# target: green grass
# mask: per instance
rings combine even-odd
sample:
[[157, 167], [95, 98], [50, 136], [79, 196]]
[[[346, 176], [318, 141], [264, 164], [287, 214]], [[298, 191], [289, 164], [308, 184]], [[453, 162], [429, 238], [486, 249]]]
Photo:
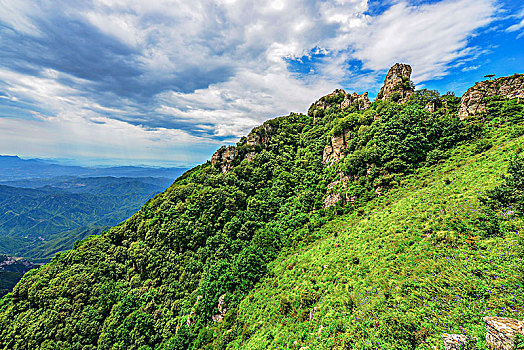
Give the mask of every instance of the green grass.
[[[311, 349], [413, 349], [443, 348], [441, 333], [465, 333], [479, 338], [479, 348], [485, 348], [485, 333], [482, 317], [496, 315], [520, 319], [524, 318], [522, 278], [519, 268], [523, 262], [518, 236], [522, 222], [506, 222], [503, 237], [485, 238], [478, 224], [481, 207], [478, 198], [480, 194], [498, 184], [512, 153], [524, 143], [523, 137], [512, 140], [509, 136], [513, 127], [502, 130], [492, 130], [494, 148], [473, 156], [476, 144], [458, 147], [447, 161], [406, 178], [399, 188], [371, 202], [362, 210], [339, 218], [324, 226], [318, 234], [325, 237], [307, 248], [284, 254], [270, 265], [268, 275], [240, 304], [216, 330], [214, 347], [253, 349], [293, 349], [304, 347]], [[319, 309], [309, 322], [310, 312], [314, 306]]]

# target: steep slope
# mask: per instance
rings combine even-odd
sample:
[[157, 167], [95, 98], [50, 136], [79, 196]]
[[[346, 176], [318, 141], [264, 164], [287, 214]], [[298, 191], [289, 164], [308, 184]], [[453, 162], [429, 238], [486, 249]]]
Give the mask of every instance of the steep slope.
[[442, 349], [441, 335], [445, 333], [467, 334], [478, 338], [479, 349], [486, 349], [483, 316], [499, 316], [524, 319], [524, 299], [523, 278], [524, 250], [521, 236], [524, 226], [521, 218], [513, 217], [511, 221], [502, 223], [501, 232], [493, 234], [485, 221], [484, 206], [478, 201], [479, 195], [494, 187], [506, 171], [510, 157], [524, 146], [524, 137], [512, 138], [507, 136], [522, 134], [522, 126], [508, 125], [491, 133], [489, 140], [493, 146], [478, 155], [477, 144], [464, 145], [455, 150], [449, 160], [436, 166], [426, 168], [403, 180], [398, 188], [372, 201], [360, 210], [333, 220], [321, 229], [322, 239], [307, 248], [290, 252], [270, 264], [267, 275], [230, 314], [217, 330], [212, 331], [208, 348], [287, 349], [307, 347], [311, 349]]
[[[429, 303], [436, 314], [451, 310], [452, 294], [463, 312], [462, 300], [475, 300], [478, 307], [493, 307], [493, 300], [481, 285], [457, 290], [455, 286], [476, 282], [450, 274], [445, 253], [471, 245], [502, 244], [504, 238], [483, 238], [496, 234], [515, 239], [507, 223], [493, 233], [490, 217], [442, 203], [474, 203], [482, 188], [495, 185], [496, 174], [503, 171], [501, 152], [492, 150], [521, 142], [522, 129], [523, 107], [514, 100], [492, 99], [483, 114], [460, 121], [458, 117], [459, 98], [416, 90], [405, 104], [398, 105], [393, 98], [367, 105], [365, 95], [350, 95], [338, 90], [310, 107], [310, 115], [293, 114], [267, 121], [234, 146], [220, 148], [210, 161], [186, 173], [162, 194], [157, 195], [129, 220], [104, 234], [77, 243], [72, 251], [57, 255], [51, 263], [28, 273], [12, 292], [0, 301], [0, 346], [7, 349], [169, 349], [243, 347], [253, 348], [310, 346], [314, 348], [376, 348], [378, 341], [390, 348], [415, 348], [437, 340], [439, 328], [423, 328], [427, 315], [415, 308], [418, 301]], [[455, 192], [464, 188], [450, 186], [458, 175], [456, 167], [465, 164], [476, 175], [464, 198]], [[504, 273], [496, 282], [508, 288], [516, 283], [515, 273]], [[483, 260], [486, 268], [475, 272], [490, 282], [496, 266]], [[516, 266], [512, 248], [508, 249], [501, 271]], [[499, 306], [509, 308], [518, 302], [504, 293]], [[467, 264], [469, 256], [457, 254], [458, 265]], [[338, 157], [326, 161], [327, 145]], [[487, 149], [495, 157], [477, 161]], [[489, 177], [482, 167], [493, 167], [496, 171]], [[454, 327], [458, 314], [446, 315]], [[426, 287], [421, 283], [428, 279], [438, 284]], [[425, 108], [431, 101], [434, 113]]]

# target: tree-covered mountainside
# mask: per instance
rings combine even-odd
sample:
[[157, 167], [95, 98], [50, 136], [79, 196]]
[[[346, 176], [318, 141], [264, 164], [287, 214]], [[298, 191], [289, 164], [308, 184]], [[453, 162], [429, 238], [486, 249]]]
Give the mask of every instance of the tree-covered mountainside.
[[462, 100], [452, 94], [441, 96], [436, 91], [414, 91], [408, 78], [391, 74], [397, 81], [388, 81], [380, 100], [370, 103], [367, 97], [338, 90], [313, 104], [307, 115], [293, 114], [267, 121], [232, 147], [223, 147], [206, 163], [189, 170], [164, 192], [155, 196], [127, 221], [102, 234], [77, 242], [71, 251], [57, 254], [50, 263], [27, 273], [11, 293], [0, 300], [0, 349], [265, 349], [269, 348], [350, 349], [430, 349], [441, 344], [440, 334], [465, 332], [481, 338], [482, 315], [522, 316], [522, 250], [519, 236], [522, 226], [521, 195], [522, 150], [524, 130], [524, 106], [519, 100], [497, 95], [483, 97], [484, 108], [460, 120], [458, 113]]

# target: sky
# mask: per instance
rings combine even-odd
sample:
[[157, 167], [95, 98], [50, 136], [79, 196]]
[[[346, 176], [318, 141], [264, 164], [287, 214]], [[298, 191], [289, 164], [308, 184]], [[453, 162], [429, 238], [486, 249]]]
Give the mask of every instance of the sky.
[[207, 161], [220, 145], [234, 143], [254, 127], [271, 118], [293, 112], [306, 112], [311, 103], [337, 88], [376, 95], [389, 68], [396, 62], [407, 63], [413, 67], [412, 79], [418, 88], [438, 89], [442, 94], [452, 90], [458, 97], [486, 74], [501, 76], [524, 72], [524, 4], [520, 1], [473, 0], [435, 1], [407, 0], [343, 0], [321, 1], [276, 0], [264, 1], [240, 0], [156, 0], [0, 0], [0, 154], [56, 159], [84, 165], [120, 165], [191, 166]]

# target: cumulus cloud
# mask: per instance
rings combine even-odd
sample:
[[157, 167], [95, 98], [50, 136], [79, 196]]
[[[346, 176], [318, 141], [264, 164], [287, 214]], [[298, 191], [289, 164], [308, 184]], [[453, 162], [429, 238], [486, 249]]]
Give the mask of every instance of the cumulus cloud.
[[467, 59], [479, 53], [480, 48], [469, 46], [468, 41], [478, 30], [494, 20], [497, 9], [493, 0], [450, 0], [418, 6], [411, 6], [405, 2], [400, 2], [392, 6], [379, 16], [368, 19], [366, 25], [348, 34], [349, 39], [353, 44], [354, 56], [364, 63], [365, 67], [374, 70], [380, 70], [396, 62], [408, 62], [412, 65], [414, 72], [413, 79], [419, 82], [444, 76], [452, 63], [459, 59]]
[[[21, 130], [21, 125], [31, 122], [32, 127], [47, 135], [48, 144], [63, 139], [54, 131], [60, 124], [68, 125], [67, 132], [72, 133], [74, 127], [90, 130], [94, 134], [109, 135], [112, 128], [124, 141], [126, 130], [130, 136], [124, 147], [131, 157], [148, 147], [158, 159], [166, 157], [163, 152], [169, 143], [195, 145], [206, 144], [208, 154], [219, 142], [231, 142], [268, 118], [294, 111], [305, 112], [312, 101], [340, 86], [360, 92], [378, 87], [385, 70], [398, 60], [412, 64], [417, 82], [442, 76], [458, 59], [467, 60], [478, 55], [481, 49], [468, 45], [469, 38], [492, 21], [497, 9], [493, 0], [448, 0], [416, 6], [402, 0], [373, 14], [367, 0], [271, 0], [255, 2], [247, 0], [146, 1], [142, 0], [44, 0], [37, 2], [22, 0], [0, 0], [0, 92], [0, 106], [11, 116], [2, 120], [2, 126], [18, 125], [21, 140], [31, 133]], [[87, 137], [78, 137], [84, 151], [89, 146], [99, 150]], [[117, 152], [118, 145], [96, 138], [107, 150]], [[291, 70], [293, 63], [303, 68], [309, 64], [307, 75]], [[200, 162], [210, 155], [201, 153], [193, 161]], [[26, 112], [18, 122], [15, 117], [22, 107]], [[147, 140], [157, 140], [161, 146], [155, 147]], [[170, 152], [168, 157], [179, 159]]]

